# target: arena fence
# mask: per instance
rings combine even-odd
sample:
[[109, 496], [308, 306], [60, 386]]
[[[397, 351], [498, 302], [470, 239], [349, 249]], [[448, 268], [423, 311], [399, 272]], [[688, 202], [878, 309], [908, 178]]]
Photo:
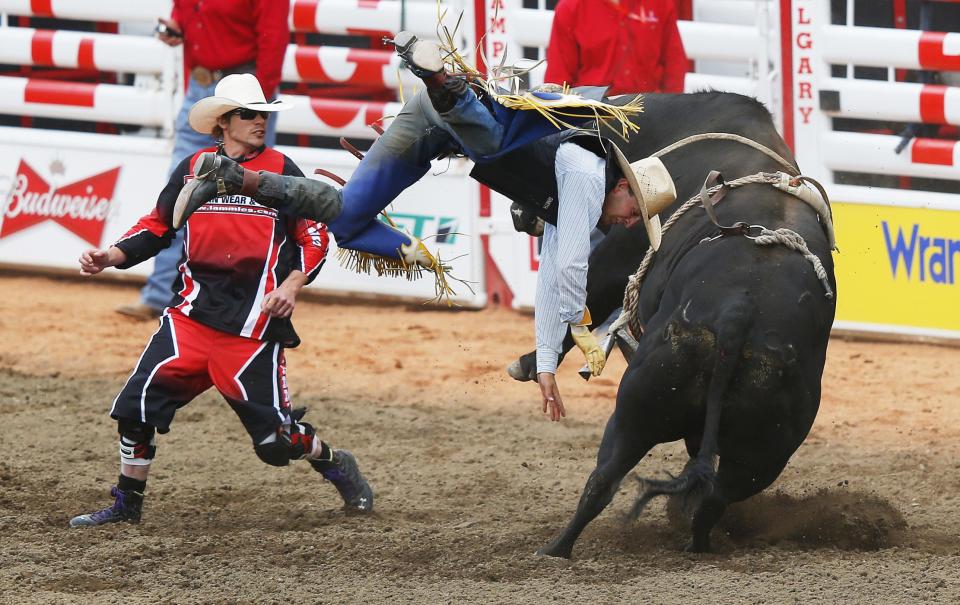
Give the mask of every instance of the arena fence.
[[[954, 338], [960, 335], [960, 321], [949, 312], [957, 303], [953, 264], [959, 239], [956, 219], [960, 148], [955, 140], [925, 136], [908, 140], [874, 126], [878, 121], [949, 127], [960, 123], [960, 93], [946, 85], [903, 81], [902, 70], [960, 70], [960, 34], [858, 26], [849, 1], [846, 23], [832, 23], [829, 0], [694, 0], [692, 20], [679, 23], [685, 48], [696, 69], [686, 77], [685, 90], [720, 89], [756, 96], [770, 108], [805, 172], [827, 184], [834, 199], [841, 253], [837, 258], [840, 286], [837, 324], [840, 328]], [[87, 0], [0, 0], [0, 64], [94, 70], [116, 75], [115, 83], [81, 83], [33, 74], [0, 75], [0, 115], [19, 116], [23, 127], [45, 120], [122, 125], [117, 135], [22, 127], [0, 127], [0, 193], [6, 201], [0, 229], [0, 263], [73, 269], [81, 249], [110, 242], [150, 207], [165, 178], [172, 146], [172, 122], [182, 97], [182, 56], [148, 35], [157, 17], [169, 15], [169, 0], [144, 0], [121, 4]], [[512, 231], [507, 201], [468, 180], [469, 163], [463, 160], [437, 162], [431, 175], [403, 194], [393, 206], [394, 218], [417, 236], [434, 237], [443, 258], [451, 258], [457, 275], [476, 284], [472, 293], [461, 287], [456, 303], [477, 308], [493, 301], [521, 308], [532, 307], [538, 258], [536, 241]], [[450, 28], [464, 14], [456, 42], [474, 62], [530, 63], [543, 58], [553, 12], [526, 0], [444, 2]], [[418, 84], [389, 50], [298, 44], [288, 46], [282, 76], [285, 83], [336, 85], [410, 95]], [[290, 23], [294, 32], [380, 36], [405, 28], [427, 36], [436, 31], [438, 6], [431, 1], [292, 0]], [[282, 96], [295, 108], [279, 115], [278, 133], [370, 139], [376, 136], [368, 123], [388, 123], [400, 103], [291, 94]], [[358, 295], [424, 300], [432, 294], [431, 283], [354, 275], [329, 263], [315, 288]], [[308, 173], [321, 166], [348, 178], [357, 161], [343, 150], [282, 147]], [[119, 23], [119, 34], [24, 28], [17, 16], [103, 21], [106, 14]], [[854, 66], [886, 68], [887, 80], [857, 79]], [[898, 189], [906, 179], [929, 179], [940, 192]], [[529, 84], [542, 82], [543, 65], [532, 71]], [[870, 186], [850, 186], [849, 174]], [[148, 274], [149, 262], [133, 271]]]
[[[953, 265], [960, 250], [960, 150], [954, 127], [960, 118], [960, 89], [926, 82], [931, 71], [912, 71], [914, 82], [904, 82], [904, 70], [960, 71], [960, 33], [859, 26], [852, 2], [847, 2], [845, 22], [833, 22], [829, 0], [781, 1], [784, 136], [793, 147], [803, 170], [829, 185], [841, 253], [835, 255], [839, 285], [837, 330], [952, 339], [960, 338], [960, 319], [955, 312], [960, 298]], [[872, 76], [862, 68], [880, 68], [881, 79], [865, 79]], [[915, 124], [914, 136], [899, 136], [907, 124]]]

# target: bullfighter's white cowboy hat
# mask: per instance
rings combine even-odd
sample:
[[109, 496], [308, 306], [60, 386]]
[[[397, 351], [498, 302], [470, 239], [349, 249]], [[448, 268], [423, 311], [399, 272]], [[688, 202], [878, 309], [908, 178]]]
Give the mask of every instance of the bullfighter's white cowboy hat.
[[217, 118], [234, 109], [241, 108], [250, 109], [256, 111], [275, 112], [293, 108], [292, 104], [277, 100], [271, 103], [267, 102], [259, 82], [253, 74], [232, 74], [225, 77], [218, 83], [212, 96], [201, 99], [190, 110], [188, 120], [191, 127], [199, 133], [210, 134], [217, 123]]
[[656, 250], [660, 248], [662, 230], [658, 214], [676, 200], [677, 195], [673, 180], [660, 158], [648, 157], [631, 163], [617, 146], [613, 144], [614, 155], [638, 203], [651, 246]]

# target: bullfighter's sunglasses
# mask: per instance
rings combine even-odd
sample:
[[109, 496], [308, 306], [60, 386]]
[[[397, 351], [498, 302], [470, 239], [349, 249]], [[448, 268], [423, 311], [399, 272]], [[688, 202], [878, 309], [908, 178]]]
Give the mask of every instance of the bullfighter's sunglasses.
[[228, 113], [231, 115], [237, 115], [241, 120], [250, 121], [254, 119], [258, 114], [266, 120], [269, 118], [270, 112], [262, 111], [258, 111], [246, 108], [238, 108]]

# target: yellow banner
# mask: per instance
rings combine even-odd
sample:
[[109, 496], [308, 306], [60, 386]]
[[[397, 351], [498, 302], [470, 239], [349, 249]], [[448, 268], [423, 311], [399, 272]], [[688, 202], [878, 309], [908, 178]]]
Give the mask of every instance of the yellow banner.
[[917, 208], [832, 202], [839, 252], [834, 256], [838, 286], [837, 320], [940, 330], [960, 331], [960, 287], [957, 283], [960, 258], [960, 212]]

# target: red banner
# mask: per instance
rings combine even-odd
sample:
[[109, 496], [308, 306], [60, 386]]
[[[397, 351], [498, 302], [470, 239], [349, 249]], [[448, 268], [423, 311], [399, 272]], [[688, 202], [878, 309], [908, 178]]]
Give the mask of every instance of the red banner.
[[48, 220], [55, 222], [95, 247], [100, 246], [106, 220], [109, 214], [120, 170], [119, 167], [61, 186], [55, 189], [21, 158], [14, 180], [14, 184], [3, 207], [3, 220], [0, 226], [0, 239]]

